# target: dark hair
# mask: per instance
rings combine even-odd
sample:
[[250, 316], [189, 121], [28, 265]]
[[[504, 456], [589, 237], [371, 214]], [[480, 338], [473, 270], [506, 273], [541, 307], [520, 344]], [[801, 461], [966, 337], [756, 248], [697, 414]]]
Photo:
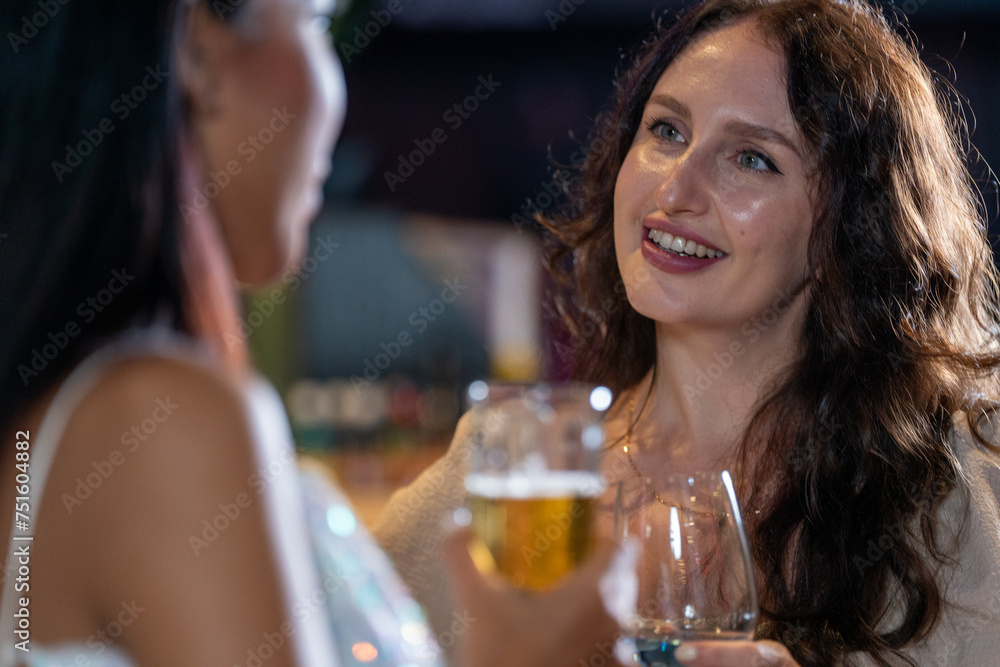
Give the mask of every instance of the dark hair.
[[[741, 496], [751, 518], [747, 525], [761, 581], [762, 623], [757, 635], [784, 641], [802, 665], [831, 665], [852, 651], [865, 651], [881, 665], [905, 645], [925, 637], [936, 624], [946, 600], [934, 571], [948, 556], [936, 510], [957, 485], [957, 464], [948, 437], [962, 411], [979, 444], [996, 452], [980, 435], [977, 418], [997, 407], [998, 289], [981, 201], [966, 162], [973, 155], [956, 93], [922, 64], [910, 37], [897, 33], [885, 17], [862, 0], [708, 0], [667, 28], [659, 26], [618, 78], [616, 99], [596, 125], [592, 146], [569, 192], [571, 207], [547, 222], [547, 264], [561, 290], [554, 301], [577, 340], [584, 324], [598, 322], [597, 334], [575, 350], [575, 376], [611, 386], [617, 393], [638, 383], [655, 363], [654, 325], [627, 303], [615, 257], [613, 237], [613, 194], [618, 173], [641, 121], [644, 106], [661, 74], [684, 48], [706, 33], [745, 20], [755, 21], [761, 36], [786, 56], [788, 104], [814, 156], [820, 206], [809, 244], [810, 285], [801, 356], [761, 399], [739, 446]], [[866, 550], [886, 534], [895, 536], [892, 552], [873, 563], [865, 559]]]
[[[0, 424], [11, 429], [13, 417], [56, 385], [82, 358], [113, 335], [132, 326], [162, 322], [180, 332], [210, 337], [214, 334], [197, 314], [195, 301], [210, 302], [219, 298], [199, 282], [211, 259], [196, 238], [195, 225], [183, 225], [178, 207], [181, 176], [179, 148], [186, 115], [174, 72], [175, 22], [179, 10], [177, 1], [40, 3], [35, 0], [5, 0], [0, 6], [0, 90], [4, 90], [0, 106]], [[240, 8], [224, 3], [233, 12], [213, 12], [222, 19]]]

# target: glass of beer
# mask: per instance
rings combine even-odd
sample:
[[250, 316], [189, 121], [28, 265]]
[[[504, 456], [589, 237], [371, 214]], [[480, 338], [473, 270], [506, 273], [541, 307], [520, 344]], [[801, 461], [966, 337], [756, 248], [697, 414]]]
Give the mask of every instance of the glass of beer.
[[473, 531], [477, 540], [472, 553], [480, 570], [498, 572], [519, 589], [540, 590], [551, 586], [586, 557], [594, 541], [594, 512], [596, 501], [605, 488], [599, 469], [600, 451], [604, 441], [603, 417], [612, 400], [610, 389], [586, 384], [530, 384], [489, 383], [480, 381], [469, 386], [468, 395], [474, 423], [470, 467], [465, 483]]

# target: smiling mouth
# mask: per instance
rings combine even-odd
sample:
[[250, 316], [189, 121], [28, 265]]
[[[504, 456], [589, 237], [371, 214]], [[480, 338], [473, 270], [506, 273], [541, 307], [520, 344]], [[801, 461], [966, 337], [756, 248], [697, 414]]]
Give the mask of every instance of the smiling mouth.
[[648, 238], [665, 251], [684, 257], [690, 257], [702, 259], [710, 259], [725, 256], [724, 252], [698, 243], [694, 241], [659, 230], [649, 229]]

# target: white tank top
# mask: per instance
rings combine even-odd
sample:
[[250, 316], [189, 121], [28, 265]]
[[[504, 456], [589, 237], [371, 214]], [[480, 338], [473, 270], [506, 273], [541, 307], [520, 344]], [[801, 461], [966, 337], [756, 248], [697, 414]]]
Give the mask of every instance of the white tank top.
[[[423, 611], [411, 597], [389, 561], [354, 515], [347, 500], [318, 474], [299, 469], [295, 475], [280, 475], [269, 487], [267, 512], [276, 554], [280, 560], [289, 606], [322, 590], [326, 614], [312, 614], [300, 624], [304, 665], [330, 667], [356, 663], [356, 652], [360, 650], [369, 658], [365, 664], [374, 667], [441, 667], [441, 651], [426, 625]], [[211, 357], [197, 345], [167, 330], [155, 329], [126, 333], [83, 361], [62, 384], [31, 441], [29, 505], [33, 512], [41, 505], [48, 473], [70, 417], [112, 365], [128, 358], [152, 355], [212, 367]], [[0, 667], [78, 667], [133, 667], [136, 663], [119, 647], [81, 639], [44, 647], [31, 640], [29, 652], [18, 650], [14, 615], [18, 602], [14, 576], [4, 579], [0, 608]], [[269, 460], [294, 453], [290, 428], [279, 396], [270, 385], [258, 378], [244, 386], [252, 427]], [[16, 566], [15, 550], [30, 540], [12, 540], [7, 552], [8, 572]], [[12, 531], [14, 537], [27, 535]]]
[[[164, 328], [129, 331], [118, 337], [88, 357], [73, 370], [58, 390], [36, 433], [32, 433], [29, 463], [29, 504], [33, 519], [41, 504], [50, 470], [68, 422], [84, 399], [113, 365], [127, 359], [144, 356], [163, 357], [206, 366], [211, 365], [211, 357], [201, 345]], [[11, 531], [12, 539], [7, 551], [7, 576], [4, 580], [0, 608], [0, 667], [76, 667], [83, 664], [92, 667], [133, 667], [136, 663], [118, 646], [83, 638], [45, 647], [32, 639], [24, 645], [16, 634], [17, 626], [18, 593], [14, 587], [17, 568], [16, 550], [31, 542], [22, 531]], [[260, 380], [247, 387], [247, 397], [253, 409], [254, 426], [270, 435], [288, 428], [281, 403], [270, 386]], [[314, 647], [319, 655], [330, 656], [330, 664], [337, 664], [328, 631], [324, 628], [318, 633], [320, 644], [326, 638], [326, 645]], [[307, 554], [298, 553], [301, 562], [294, 568], [301, 572], [313, 572], [314, 568]], [[308, 539], [304, 526], [299, 526], [301, 535], [290, 536], [294, 543], [306, 543]], [[297, 497], [298, 493], [274, 493], [280, 498]], [[291, 507], [290, 511], [301, 513], [301, 507]], [[316, 583], [311, 580], [309, 586], [315, 588]], [[285, 436], [281, 442], [291, 442]]]

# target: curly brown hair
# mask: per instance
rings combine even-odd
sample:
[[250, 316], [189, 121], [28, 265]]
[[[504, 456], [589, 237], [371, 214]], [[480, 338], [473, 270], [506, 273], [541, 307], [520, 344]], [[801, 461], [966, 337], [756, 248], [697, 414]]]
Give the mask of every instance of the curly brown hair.
[[[618, 76], [614, 101], [597, 122], [587, 157], [568, 186], [569, 208], [541, 222], [547, 229], [546, 260], [556, 286], [553, 303], [575, 341], [574, 376], [612, 386], [617, 394], [637, 384], [656, 364], [655, 324], [628, 304], [615, 254], [613, 231], [615, 182], [642, 118], [645, 103], [662, 73], [685, 47], [710, 31], [751, 19], [765, 39], [786, 57], [788, 104], [814, 157], [819, 206], [808, 250], [811, 280], [801, 356], [760, 399], [737, 450], [746, 508], [752, 547], [759, 572], [763, 621], [757, 636], [784, 641], [802, 665], [835, 664], [854, 651], [866, 652], [879, 664], [888, 664], [901, 648], [929, 635], [946, 604], [935, 568], [950, 558], [936, 510], [958, 485], [956, 456], [949, 442], [954, 418], [963, 413], [980, 446], [998, 453], [979, 433], [980, 417], [996, 410], [1000, 290], [986, 231], [984, 207], [968, 165], [977, 156], [970, 144], [958, 93], [922, 63], [913, 38], [863, 0], [707, 0], [669, 26], [659, 25]], [[895, 535], [892, 553], [858, 568], [870, 543], [888, 534]], [[887, 626], [891, 597], [900, 614]]]

